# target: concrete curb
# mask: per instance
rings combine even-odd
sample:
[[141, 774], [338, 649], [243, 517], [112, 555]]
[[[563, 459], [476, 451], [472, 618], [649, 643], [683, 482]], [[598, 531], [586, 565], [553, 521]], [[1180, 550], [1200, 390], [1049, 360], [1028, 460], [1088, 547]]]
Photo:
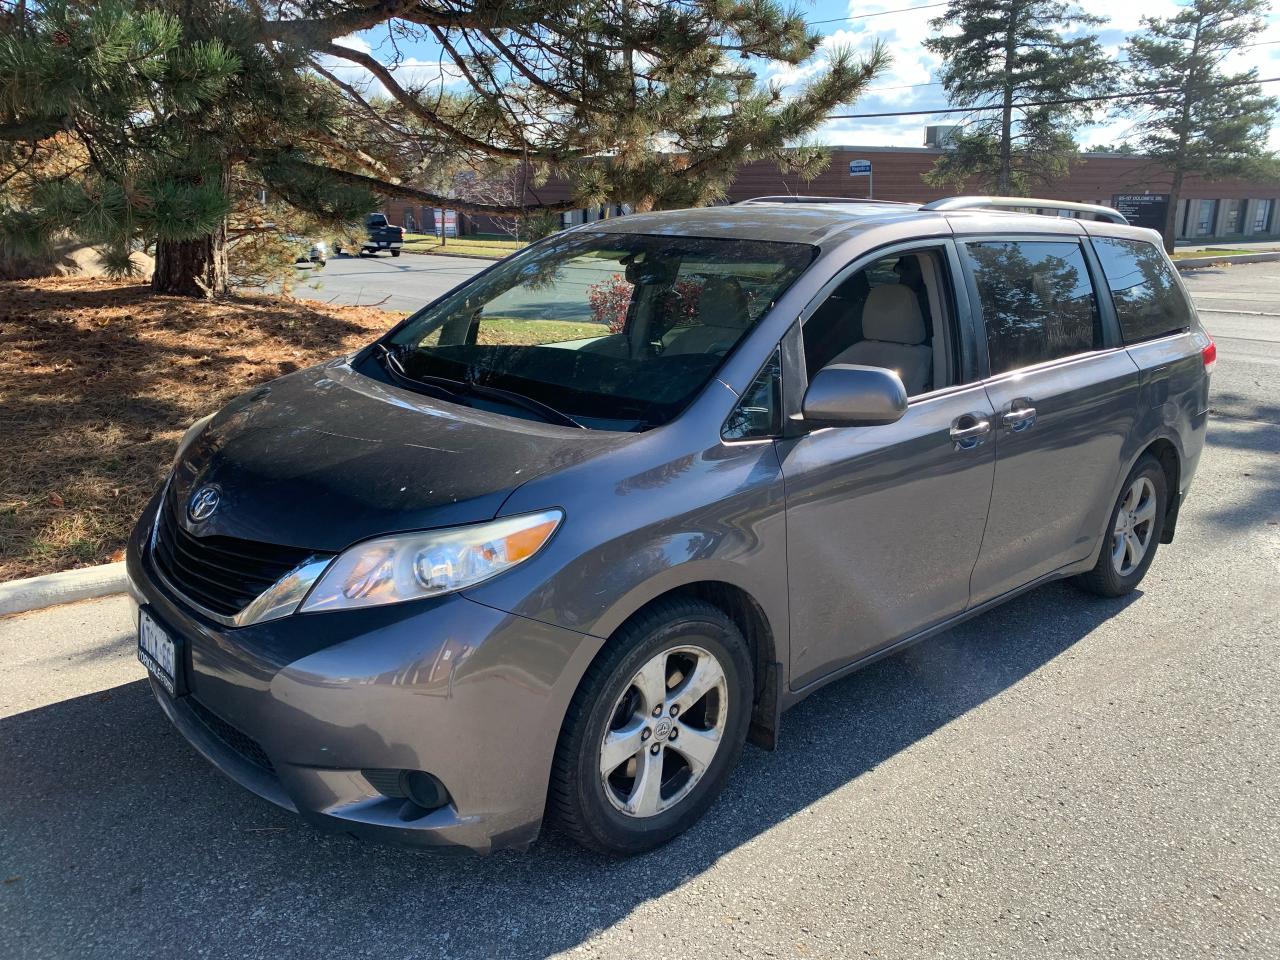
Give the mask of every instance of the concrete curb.
[[1280, 260], [1280, 251], [1258, 253], [1212, 256], [1180, 259], [1174, 261], [1176, 267], [1181, 271], [1225, 264], [1239, 264], [1275, 261]]
[[[505, 254], [501, 256], [494, 256], [482, 254], [443, 252], [434, 250], [414, 250], [406, 248], [402, 251], [407, 255], [445, 257], [449, 258], [495, 262], [510, 254]], [[514, 250], [510, 253], [518, 252]]]
[[124, 562], [108, 564], [0, 583], [0, 616], [25, 612], [65, 603], [122, 593], [129, 587]]

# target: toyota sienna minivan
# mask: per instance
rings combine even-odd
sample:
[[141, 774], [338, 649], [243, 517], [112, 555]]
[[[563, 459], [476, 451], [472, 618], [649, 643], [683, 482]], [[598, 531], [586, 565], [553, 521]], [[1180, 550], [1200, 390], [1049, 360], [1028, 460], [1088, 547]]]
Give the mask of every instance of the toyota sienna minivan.
[[1116, 596], [1135, 589], [1173, 530], [1203, 447], [1214, 349], [1155, 233], [1130, 226], [1113, 210], [1047, 201], [959, 198], [922, 205], [781, 200], [629, 216], [568, 229], [499, 262], [409, 317], [368, 348], [257, 387], [186, 432], [167, 480], [142, 515], [128, 550], [141, 658], [163, 711], [204, 756], [244, 787], [318, 825], [374, 839], [485, 850], [529, 844], [546, 818], [589, 848], [625, 854], [652, 848], [687, 829], [714, 803], [747, 740], [772, 748], [782, 712], [824, 684], [1040, 584], [1070, 576], [1089, 593]]

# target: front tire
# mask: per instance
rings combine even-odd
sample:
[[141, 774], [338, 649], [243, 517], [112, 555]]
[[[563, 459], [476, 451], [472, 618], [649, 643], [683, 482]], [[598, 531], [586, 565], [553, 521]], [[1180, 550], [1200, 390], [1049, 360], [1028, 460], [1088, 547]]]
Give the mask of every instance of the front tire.
[[1141, 582], [1155, 557], [1168, 505], [1167, 479], [1160, 462], [1150, 455], [1144, 455], [1133, 468], [1122, 487], [1120, 495], [1110, 515], [1099, 557], [1093, 569], [1077, 578], [1077, 584], [1087, 591], [1104, 597], [1119, 597], [1133, 591]]
[[691, 599], [662, 601], [619, 630], [586, 673], [565, 717], [553, 764], [548, 809], [549, 817], [582, 846], [605, 853], [628, 856], [662, 845], [692, 826], [714, 802], [739, 758], [749, 727], [753, 690], [752, 662], [743, 634], [721, 610], [705, 602]]

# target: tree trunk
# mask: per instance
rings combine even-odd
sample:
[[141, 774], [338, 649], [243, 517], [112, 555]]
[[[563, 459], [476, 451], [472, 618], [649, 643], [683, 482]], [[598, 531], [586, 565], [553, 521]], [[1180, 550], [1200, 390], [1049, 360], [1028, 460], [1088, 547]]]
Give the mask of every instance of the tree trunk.
[[1162, 236], [1165, 249], [1170, 254], [1174, 253], [1175, 245], [1176, 219], [1184, 177], [1184, 173], [1180, 166], [1173, 172], [1164, 224], [1162, 230]]
[[1187, 165], [1187, 149], [1190, 137], [1193, 86], [1201, 43], [1203, 16], [1196, 22], [1192, 48], [1188, 60], [1189, 66], [1182, 87], [1182, 99], [1177, 130], [1178, 139], [1165, 221], [1162, 231], [1162, 236], [1166, 252], [1174, 253], [1177, 211]]
[[1004, 52], [1001, 128], [1001, 137], [999, 147], [999, 163], [996, 188], [996, 194], [1002, 196], [1012, 195], [1012, 136], [1013, 114], [1013, 68], [1017, 47], [1017, 32], [1020, 9], [1016, 4], [1011, 8], [1005, 38], [1005, 48]]
[[155, 266], [151, 284], [153, 292], [203, 298], [210, 298], [225, 295], [229, 287], [225, 221], [211, 234], [192, 240], [158, 240], [156, 247]]

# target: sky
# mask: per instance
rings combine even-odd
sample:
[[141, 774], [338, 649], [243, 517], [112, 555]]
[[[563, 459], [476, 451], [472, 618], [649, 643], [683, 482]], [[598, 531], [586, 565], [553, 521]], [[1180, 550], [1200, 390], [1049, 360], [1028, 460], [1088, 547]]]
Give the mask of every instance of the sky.
[[[801, 13], [824, 37], [823, 48], [810, 62], [797, 69], [784, 64], [754, 62], [760, 78], [793, 89], [821, 68], [829, 49], [840, 45], [866, 52], [878, 39], [884, 41], [893, 55], [892, 65], [874, 80], [866, 94], [843, 112], [856, 113], [923, 110], [946, 107], [945, 95], [935, 79], [939, 61], [922, 46], [930, 32], [929, 21], [944, 10], [937, 0], [815, 0], [800, 4]], [[402, 83], [461, 86], [461, 78], [439, 59], [441, 51], [432, 44], [406, 45], [402, 40], [392, 45], [384, 29], [340, 39], [339, 43], [369, 51], [385, 63], [400, 57], [395, 73]], [[951, 122], [945, 115], [827, 121], [814, 138], [821, 143], [866, 146], [923, 146], [925, 125]], [[1127, 35], [1139, 29], [1141, 15], [1168, 16], [1179, 8], [1175, 0], [1076, 0], [1078, 7], [1109, 20], [1097, 31], [1107, 53], [1118, 54]], [[1238, 52], [1226, 66], [1231, 71], [1256, 66], [1261, 77], [1280, 77], [1280, 14], [1271, 13], [1267, 32], [1258, 40], [1277, 42]], [[1076, 132], [1082, 146], [1122, 142], [1130, 123], [1113, 118]], [[347, 81], [372, 80], [366, 72], [336, 60], [340, 76]], [[1280, 149], [1279, 122], [1271, 130], [1270, 148]], [[1280, 95], [1280, 83], [1263, 87], [1269, 92]]]

